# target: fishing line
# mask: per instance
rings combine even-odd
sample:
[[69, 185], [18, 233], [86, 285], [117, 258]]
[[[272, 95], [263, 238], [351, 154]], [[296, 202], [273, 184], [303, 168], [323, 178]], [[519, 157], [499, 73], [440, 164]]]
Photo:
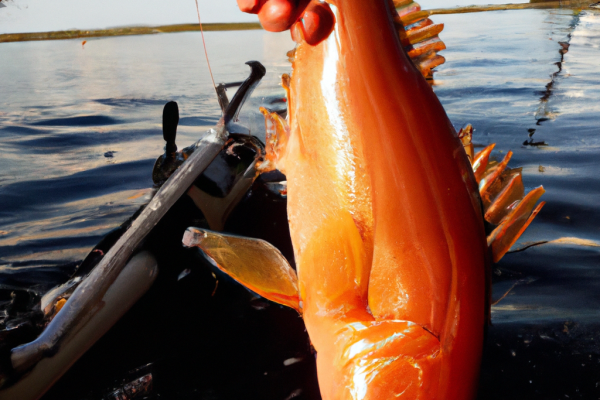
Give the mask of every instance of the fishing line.
[[212, 82], [212, 83], [216, 94], [217, 92], [215, 81], [212, 72], [210, 64], [206, 46], [200, 15], [199, 9], [198, 0], [195, 0], [195, 1], [197, 12], [198, 19], [200, 27], [203, 45], [204, 50], [208, 68]]

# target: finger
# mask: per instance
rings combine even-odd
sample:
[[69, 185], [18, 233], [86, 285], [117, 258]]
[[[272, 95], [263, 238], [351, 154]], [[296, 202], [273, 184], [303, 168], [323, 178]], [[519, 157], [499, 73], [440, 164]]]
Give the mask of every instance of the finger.
[[309, 45], [316, 45], [329, 36], [334, 28], [335, 21], [335, 17], [328, 4], [312, 1], [302, 15], [302, 26], [304, 38]]
[[264, 29], [268, 31], [277, 32], [283, 31], [289, 29], [299, 18], [310, 2], [310, 0], [300, 0], [296, 6], [296, 1], [292, 0], [268, 0], [261, 4], [258, 13], [259, 19]]
[[240, 10], [247, 13], [256, 14], [259, 12], [260, 8], [262, 5], [267, 0], [237, 0], [237, 3]]
[[305, 0], [237, 0], [240, 10], [249, 13], [258, 14], [262, 27], [268, 31], [279, 32], [292, 28], [292, 37], [298, 42], [303, 40], [312, 45], [316, 45], [329, 36], [333, 29], [335, 22], [335, 17], [328, 4], [317, 1]]

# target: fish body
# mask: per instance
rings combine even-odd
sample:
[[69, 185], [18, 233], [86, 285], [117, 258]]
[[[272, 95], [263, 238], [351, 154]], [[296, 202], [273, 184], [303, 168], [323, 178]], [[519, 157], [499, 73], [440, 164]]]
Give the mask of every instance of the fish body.
[[501, 163], [490, 162], [491, 145], [475, 155], [471, 140], [473, 129], [468, 124], [457, 134], [427, 80], [433, 68], [445, 60], [436, 53], [446, 47], [437, 36], [444, 26], [434, 24], [412, 0], [342, 0], [299, 2], [288, 0], [237, 0], [242, 10], [257, 13], [266, 30], [290, 29], [297, 46], [289, 55], [294, 73], [281, 79], [288, 96], [288, 120], [263, 108], [266, 126], [266, 156], [258, 171], [281, 170], [287, 177], [287, 209], [297, 274], [269, 243], [189, 227], [183, 245], [200, 247], [215, 265], [258, 294], [301, 311], [316, 354], [319, 384], [324, 400], [411, 399], [469, 400], [475, 398], [485, 329], [490, 317], [490, 263], [500, 260], [544, 205], [534, 206], [544, 191], [541, 186], [525, 194], [520, 169], [509, 169], [510, 151]]
[[288, 213], [305, 322], [317, 354], [319, 381], [324, 399], [380, 399], [397, 397], [411, 399], [474, 399], [486, 319], [486, 269], [489, 263], [478, 190], [470, 162], [439, 100], [401, 46], [391, 9], [386, 1], [346, 0], [335, 2], [335, 29], [326, 40], [314, 46], [301, 39], [295, 51], [289, 91], [289, 135], [277, 156], [277, 167], [286, 174], [288, 185]]
[[[227, 107], [220, 123], [203, 138], [187, 161], [178, 169], [66, 301], [53, 296], [55, 314], [38, 339], [11, 349], [3, 362], [14, 377], [32, 370], [46, 377], [32, 386], [26, 377], [0, 394], [4, 399], [27, 391], [26, 398], [37, 398], [88, 348], [149, 288], [156, 274], [153, 266], [135, 292], [115, 290], [132, 254], [185, 191], [204, 215], [211, 229], [222, 231], [231, 205], [238, 201], [258, 171], [279, 169], [287, 174], [287, 208], [298, 274], [274, 246], [264, 241], [189, 227], [183, 239], [184, 246], [199, 246], [217, 267], [262, 296], [300, 311], [317, 354], [319, 384], [324, 399], [474, 399], [484, 332], [489, 315], [489, 257], [496, 261], [507, 251], [540, 208], [529, 214], [544, 189], [535, 189], [525, 196], [520, 171], [506, 169], [511, 153], [499, 164], [488, 163], [491, 146], [474, 156], [470, 129], [456, 133], [424, 76], [444, 59], [435, 53], [445, 46], [435, 37], [440, 31], [411, 0], [342, 0], [330, 5], [314, 0], [238, 0], [262, 18], [278, 20], [270, 28], [291, 29], [298, 46], [293, 55], [294, 73], [282, 80], [288, 92], [289, 120], [266, 110], [267, 140], [265, 161], [261, 146], [254, 148], [251, 165], [243, 174], [242, 185], [204, 212], [208, 197], [190, 187], [200, 172], [208, 170], [213, 161], [224, 149], [228, 135], [241, 133], [232, 131], [239, 108], [265, 71], [259, 63], [249, 63], [254, 71]], [[93, 312], [109, 292], [116, 305], [123, 293], [132, 295], [108, 317]], [[483, 215], [497, 227], [485, 241]], [[174, 132], [171, 143], [167, 136], [166, 158], [174, 149]], [[151, 256], [141, 266], [155, 264]]]

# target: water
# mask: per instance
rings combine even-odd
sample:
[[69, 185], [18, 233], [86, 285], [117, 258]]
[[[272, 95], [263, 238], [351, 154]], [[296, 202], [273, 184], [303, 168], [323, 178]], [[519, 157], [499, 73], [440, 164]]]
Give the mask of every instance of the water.
[[[598, 167], [594, 161], [600, 145], [597, 135], [600, 125], [597, 118], [599, 80], [594, 67], [600, 55], [596, 39], [600, 33], [598, 16], [590, 14], [575, 17], [570, 11], [547, 11], [525, 10], [517, 12], [482, 13], [471, 16], [458, 15], [439, 18], [448, 26], [444, 38], [450, 49], [445, 53], [448, 61], [436, 76], [438, 83], [436, 90], [455, 124], [472, 123], [476, 129], [474, 140], [483, 146], [494, 142], [501, 151], [513, 150], [512, 165], [523, 166], [523, 181], [527, 187], [545, 186], [547, 192], [543, 198], [548, 203], [520, 242], [547, 241], [565, 237], [574, 237], [600, 243], [600, 232], [598, 228]], [[562, 279], [539, 279], [527, 285], [516, 287], [509, 299], [493, 310], [495, 321], [543, 318], [598, 318], [600, 307], [596, 280], [568, 284]], [[569, 268], [572, 279], [594, 265], [581, 265], [573, 260], [573, 254], [581, 254], [581, 262], [588, 256], [596, 252], [595, 248], [552, 244], [507, 256], [500, 266], [520, 271], [522, 263], [538, 265], [538, 270], [526, 273], [537, 278], [539, 273], [553, 277], [550, 271], [554, 268], [564, 272]], [[456, 27], [468, 26], [468, 20], [476, 18], [479, 26], [486, 26], [476, 34]], [[541, 262], [541, 258], [553, 251], [570, 256]], [[570, 43], [569, 51], [562, 56], [559, 42]], [[546, 143], [542, 146], [524, 146], [523, 142]], [[581, 293], [587, 294], [585, 303], [579, 300]], [[533, 299], [530, 290], [539, 291]]]
[[[481, 399], [599, 398], [600, 358], [600, 232], [599, 171], [600, 140], [599, 103], [600, 15], [588, 11], [578, 16], [567, 10], [524, 10], [456, 15], [435, 16], [435, 22], [445, 22], [446, 64], [437, 69], [435, 89], [455, 126], [472, 123], [475, 128], [474, 142], [481, 145], [497, 142], [495, 157], [500, 159], [510, 148], [514, 153], [510, 166], [523, 166], [524, 183], [529, 189], [544, 184], [547, 204], [515, 248], [519, 250], [532, 243], [550, 242], [507, 255], [494, 270], [494, 298], [499, 298], [514, 286], [505, 298], [494, 306], [482, 370]], [[150, 168], [164, 146], [160, 132], [161, 108], [168, 99], [178, 101], [182, 118], [177, 141], [180, 148], [192, 143], [219, 117], [197, 32], [162, 35], [92, 39], [83, 47], [79, 40], [1, 44], [0, 49], [0, 153], [0, 290], [32, 286], [40, 292], [65, 278], [104, 234], [124, 221], [149, 197], [151, 183]], [[265, 64], [269, 73], [242, 117], [259, 133], [261, 122], [256, 110], [263, 97], [282, 93], [277, 84], [279, 75], [290, 70], [284, 53], [294, 46], [288, 35], [251, 31], [207, 33], [207, 46], [217, 82], [240, 81], [248, 75], [244, 62], [255, 58]]]
[[600, 239], [599, 166], [596, 162], [600, 148], [598, 112], [599, 80], [597, 68], [600, 57], [600, 14], [584, 13], [578, 16], [567, 10], [525, 10], [521, 11], [440, 16], [435, 20], [446, 23], [444, 39], [449, 49], [444, 54], [448, 60], [436, 76], [436, 91], [456, 126], [469, 122], [476, 128], [474, 141], [481, 145], [497, 142], [496, 158], [501, 158], [509, 148], [514, 152], [511, 165], [523, 167], [523, 181], [528, 188], [544, 185], [546, 205], [515, 247], [519, 249], [533, 243], [557, 241], [507, 255], [494, 270], [494, 298], [498, 299], [512, 287], [508, 296], [492, 308], [492, 322], [485, 350], [480, 393], [480, 399], [546, 399], [573, 398], [594, 399], [599, 397], [600, 337], [599, 325], [600, 315]]
[[[127, 37], [91, 40], [83, 48], [79, 40], [6, 44], [1, 48], [0, 65], [4, 78], [1, 88], [0, 113], [1, 158], [0, 163], [0, 258], [6, 267], [43, 262], [62, 263], [81, 259], [105, 233], [128, 218], [147, 198], [152, 183], [150, 174], [155, 158], [163, 152], [161, 128], [162, 107], [169, 99], [179, 102], [181, 117], [177, 142], [180, 148], [191, 144], [216, 123], [220, 115], [204, 59], [199, 35], [193, 32], [171, 35]], [[278, 85], [278, 76], [290, 68], [284, 53], [294, 47], [289, 37], [256, 31], [207, 33], [206, 38], [217, 82], [243, 81], [249, 73], [246, 61], [258, 58], [270, 71], [254, 97], [284, 92]], [[253, 127], [259, 127], [258, 102], [247, 107], [242, 118]]]

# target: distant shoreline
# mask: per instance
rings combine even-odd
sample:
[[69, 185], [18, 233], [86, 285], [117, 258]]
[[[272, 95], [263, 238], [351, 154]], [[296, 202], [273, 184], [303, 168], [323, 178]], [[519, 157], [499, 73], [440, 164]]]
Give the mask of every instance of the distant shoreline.
[[[167, 25], [151, 27], [127, 27], [98, 30], [73, 30], [29, 33], [0, 34], [0, 43], [30, 41], [75, 39], [99, 37], [106, 37], [181, 32], [200, 31], [200, 27], [197, 23], [187, 24]], [[597, 0], [556, 0], [548, 1], [532, 0], [532, 3], [526, 3], [491, 5], [458, 7], [425, 10], [431, 15], [468, 13], [477, 12], [508, 10], [566, 8], [583, 9]], [[207, 23], [202, 25], [204, 31], [225, 31], [248, 30], [258, 30], [263, 29], [259, 23]]]
[[[197, 24], [185, 24], [169, 25], [149, 27], [128, 27], [98, 30], [76, 30], [24, 33], [0, 34], [0, 43], [30, 41], [75, 39], [99, 37], [125, 36], [132, 35], [145, 35], [149, 34], [200, 31], [200, 26]], [[256, 30], [263, 29], [259, 23], [206, 23], [202, 25], [203, 31], [224, 31], [247, 30]]]
[[550, 9], [557, 8], [580, 9], [586, 9], [598, 0], [552, 0], [548, 1], [540, 0], [531, 0], [531, 3], [498, 4], [496, 5], [482, 5], [478, 6], [474, 5], [450, 8], [433, 9], [427, 10], [430, 15], [454, 14], [480, 12], [510, 10], [535, 9]]

